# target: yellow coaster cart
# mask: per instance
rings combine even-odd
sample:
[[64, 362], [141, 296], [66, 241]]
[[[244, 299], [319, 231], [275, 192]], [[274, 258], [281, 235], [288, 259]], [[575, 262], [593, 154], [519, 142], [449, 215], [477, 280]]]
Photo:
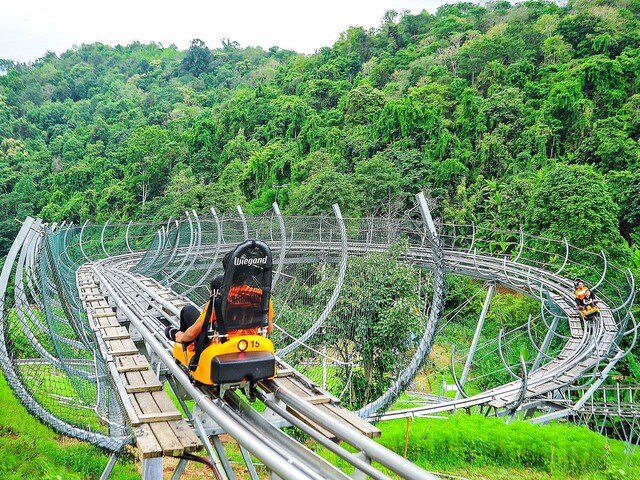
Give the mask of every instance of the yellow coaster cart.
[[189, 345], [174, 343], [173, 356], [189, 373], [193, 381], [206, 385], [215, 385], [227, 388], [242, 387], [250, 395], [256, 381], [275, 377], [276, 371], [275, 352], [273, 343], [267, 336], [270, 329], [273, 313], [271, 302], [272, 256], [269, 247], [263, 242], [256, 240], [247, 240], [225, 256], [223, 261], [224, 275], [223, 283], [218, 295], [211, 298], [207, 306], [205, 324], [195, 341]]

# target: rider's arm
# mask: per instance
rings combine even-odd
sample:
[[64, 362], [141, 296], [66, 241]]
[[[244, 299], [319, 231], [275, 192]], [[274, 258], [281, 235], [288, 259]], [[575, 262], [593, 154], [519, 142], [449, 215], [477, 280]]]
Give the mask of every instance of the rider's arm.
[[181, 343], [188, 343], [194, 340], [198, 335], [202, 329], [208, 308], [208, 304], [204, 306], [204, 307], [200, 315], [194, 324], [188, 328], [185, 332], [178, 332], [176, 335], [176, 342]]

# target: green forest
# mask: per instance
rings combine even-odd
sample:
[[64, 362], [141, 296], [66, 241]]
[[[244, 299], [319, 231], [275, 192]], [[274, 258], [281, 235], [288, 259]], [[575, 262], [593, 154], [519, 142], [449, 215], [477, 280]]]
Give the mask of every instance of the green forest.
[[278, 48], [244, 47], [226, 37], [216, 49], [195, 38], [186, 51], [153, 43], [111, 47], [101, 44], [81, 45], [58, 55], [52, 52], [29, 64], [0, 59], [0, 256], [6, 253], [25, 215], [38, 215], [48, 221], [167, 219], [188, 209], [230, 211], [240, 204], [249, 214], [267, 211], [274, 200], [289, 214], [325, 214], [338, 202], [345, 216], [392, 215], [414, 205], [413, 194], [423, 191], [437, 202], [436, 213], [448, 221], [480, 224], [557, 238], [567, 237], [573, 245], [595, 251], [602, 249], [619, 265], [640, 269], [640, 0], [575, 0], [563, 6], [551, 2], [529, 1], [513, 5], [506, 1], [444, 5], [434, 14], [387, 11], [377, 28], [351, 27], [332, 44], [309, 56]]
[[[84, 44], [59, 54], [50, 52], [30, 64], [0, 58], [0, 259], [6, 255], [26, 215], [38, 216], [49, 222], [164, 221], [192, 209], [233, 214], [238, 204], [250, 215], [270, 211], [275, 200], [286, 215], [331, 215], [331, 205], [338, 202], [345, 217], [395, 216], [415, 207], [415, 193], [424, 192], [435, 204], [433, 215], [447, 222], [471, 224], [566, 240], [576, 247], [595, 252], [604, 251], [613, 263], [633, 271], [640, 294], [640, 0], [573, 0], [558, 3], [536, 0], [521, 2], [454, 3], [430, 12], [387, 11], [376, 28], [351, 27], [332, 44], [307, 55], [273, 46], [267, 50], [224, 38], [214, 47], [195, 37], [186, 50], [154, 43], [122, 45]], [[512, 430], [501, 421], [455, 416], [456, 430], [437, 420], [409, 431], [406, 423], [384, 425], [389, 444], [401, 453], [410, 432], [416, 451], [410, 453], [426, 467], [498, 478], [575, 478], [586, 479], [634, 478], [640, 470], [638, 456], [624, 456], [621, 445], [583, 430], [543, 430], [519, 424]], [[15, 426], [15, 418], [25, 416], [14, 401], [0, 421], [0, 433], [5, 435], [6, 474], [78, 478], [96, 477], [107, 457], [88, 462], [97, 452], [85, 445], [64, 449], [27, 422]], [[402, 279], [401, 294], [411, 299], [418, 281], [404, 268], [373, 257], [359, 266], [369, 274], [374, 271], [379, 286], [392, 277]], [[629, 355], [616, 370], [629, 382], [640, 382], [638, 355]], [[461, 321], [441, 343], [447, 347], [474, 330]], [[399, 326], [388, 335], [360, 342], [369, 349], [395, 340]], [[448, 297], [468, 295], [470, 282], [452, 282]], [[504, 312], [527, 307], [519, 298], [504, 301]], [[407, 301], [405, 318], [394, 311], [396, 323], [417, 317]], [[44, 459], [31, 463], [30, 447], [49, 452]], [[358, 282], [346, 287], [350, 298], [363, 298]], [[135, 478], [134, 467], [126, 464], [120, 478]], [[10, 406], [7, 385], [0, 378], [0, 394]], [[513, 458], [506, 456], [504, 445], [518, 445]], [[451, 450], [456, 442], [474, 454]], [[375, 378], [380, 389], [386, 388], [385, 379]]]

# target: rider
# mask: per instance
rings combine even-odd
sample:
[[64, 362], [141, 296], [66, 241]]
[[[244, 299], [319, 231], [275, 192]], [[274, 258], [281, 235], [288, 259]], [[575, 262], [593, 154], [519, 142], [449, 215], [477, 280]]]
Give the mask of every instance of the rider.
[[[179, 343], [189, 344], [195, 340], [200, 333], [205, 322], [206, 313], [209, 309], [209, 301], [203, 308], [202, 312], [192, 305], [188, 305], [182, 308], [180, 314], [180, 327], [179, 329], [171, 325], [166, 327], [164, 332], [166, 337], [170, 340]], [[243, 300], [251, 299], [257, 294], [262, 295], [262, 292], [241, 282], [241, 284], [233, 286], [229, 292], [229, 299], [237, 303], [242, 303]], [[224, 275], [218, 275], [212, 279], [210, 286], [211, 295], [210, 301], [220, 297], [224, 279]], [[226, 333], [230, 337], [239, 334], [258, 334], [259, 329], [254, 327], [241, 330], [230, 331]], [[271, 333], [273, 326], [272, 322], [274, 314], [272, 302], [270, 298], [269, 303], [267, 334]], [[212, 308], [209, 322], [215, 331], [216, 319], [216, 308]], [[223, 259], [223, 269], [226, 271], [230, 261], [232, 252], [229, 252]], [[243, 277], [250, 275], [250, 267], [244, 275], [240, 275], [240, 280], [246, 280]]]
[[576, 278], [573, 283], [574, 285], [574, 295], [576, 303], [579, 309], [581, 308], [582, 304], [582, 300], [586, 292], [587, 288], [583, 280]]
[[591, 290], [587, 289], [583, 298], [582, 297], [582, 302], [584, 306], [585, 309], [590, 308], [588, 307], [595, 308], [597, 304], [597, 300], [593, 294], [592, 294]]
[[578, 309], [581, 311], [587, 310], [588, 306], [589, 307], [595, 308], [597, 303], [595, 296], [582, 280], [577, 277], [574, 281], [574, 291], [575, 301]]
[[[167, 326], [164, 332], [166, 337], [170, 340], [175, 342], [188, 344], [194, 341], [200, 333], [205, 322], [206, 313], [209, 305], [207, 301], [201, 313], [197, 308], [190, 304], [182, 308], [180, 312], [180, 327], [179, 329], [171, 325]], [[220, 295], [220, 290], [223, 283], [224, 275], [218, 275], [211, 280], [210, 287], [210, 301]], [[212, 317], [209, 322], [215, 327], [215, 309], [212, 309]]]

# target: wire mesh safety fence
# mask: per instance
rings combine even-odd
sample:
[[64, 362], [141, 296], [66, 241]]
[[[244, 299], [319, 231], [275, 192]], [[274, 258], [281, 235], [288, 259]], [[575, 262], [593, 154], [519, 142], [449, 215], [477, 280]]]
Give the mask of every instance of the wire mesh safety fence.
[[[3, 299], [2, 318], [2, 346], [0, 350], [0, 362], [5, 378], [27, 409], [43, 421], [65, 434], [85, 440], [115, 452], [131, 440], [130, 431], [106, 370], [104, 360], [97, 354], [95, 340], [78, 296], [75, 277], [77, 267], [67, 246], [80, 233], [76, 227], [69, 226], [54, 230], [28, 218], [5, 263], [1, 282]], [[13, 270], [13, 291], [6, 291]]]
[[[506, 232], [469, 225], [440, 225], [437, 238], [431, 237], [416, 210], [398, 218], [342, 219], [339, 214], [316, 217], [284, 217], [275, 211], [259, 216], [246, 216], [241, 209], [231, 215], [193, 211], [161, 224], [144, 223], [48, 226], [33, 221], [17, 244], [14, 269], [6, 274], [5, 291], [12, 273], [15, 287], [5, 295], [2, 323], [5, 353], [0, 358], [15, 390], [24, 390], [23, 401], [39, 416], [66, 433], [115, 449], [127, 441], [131, 432], [100, 355], [76, 286], [77, 269], [87, 261], [126, 255], [131, 272], [153, 278], [200, 306], [207, 302], [209, 279], [222, 272], [222, 257], [246, 237], [264, 240], [273, 248], [275, 325], [272, 337], [282, 359], [366, 417], [386, 409], [406, 387], [424, 394], [425, 400], [456, 395], [449, 369], [449, 348], [454, 339], [470, 338], [484, 298], [486, 280], [504, 284], [491, 301], [492, 327], [482, 330], [466, 382], [467, 393], [479, 392], [512, 380], [518, 373], [518, 358], [522, 353], [528, 366], [543, 366], [558, 355], [570, 334], [563, 311], [555, 311], [549, 293], [555, 282], [568, 290], [571, 278], [578, 275], [596, 288], [597, 295], [610, 306], [619, 334], [610, 351], [632, 330], [633, 279], [630, 274], [612, 265], [603, 254], [574, 249], [568, 242], [542, 239], [519, 232]], [[469, 347], [457, 344], [453, 361], [458, 372], [469, 355]], [[559, 320], [547, 344], [545, 338], [556, 316]], [[432, 351], [433, 339], [438, 334], [438, 348]]]
[[[450, 291], [448, 303], [439, 334], [439, 346], [450, 347], [448, 339], [470, 338], [479, 315], [482, 298], [487, 290], [487, 282], [498, 282], [501, 292], [492, 296], [491, 307], [492, 322], [481, 331], [480, 342], [476, 350], [470, 351], [469, 344], [457, 345], [454, 360], [449, 360], [448, 352], [435, 352], [426, 364], [429, 374], [414, 385], [415, 390], [438, 394], [422, 396], [421, 402], [443, 401], [459, 393], [451, 373], [451, 362], [457, 370], [472, 354], [474, 368], [478, 373], [469, 377], [467, 393], [475, 394], [519, 378], [518, 356], [523, 356], [529, 368], [539, 369], [556, 358], [571, 337], [567, 315], [550, 296], [550, 290], [562, 293], [568, 305], [572, 305], [572, 278], [580, 277], [595, 290], [598, 298], [610, 307], [612, 317], [615, 322], [616, 340], [612, 342], [602, 341], [603, 347], [595, 346], [591, 355], [598, 357], [593, 369], [581, 374], [586, 385], [601, 376], [599, 365], [619, 357], [622, 336], [633, 337], [635, 323], [631, 311], [634, 295], [634, 282], [630, 272], [619, 269], [610, 263], [602, 251], [598, 254], [574, 248], [566, 240], [556, 241], [527, 235], [522, 232], [509, 232], [480, 228], [474, 225], [443, 225], [441, 236], [444, 244], [448, 270], [466, 276], [460, 282], [449, 276]], [[479, 279], [470, 293], [469, 276]], [[518, 306], [505, 311], [500, 307], [507, 305]], [[467, 318], [466, 325], [464, 320], [454, 323], [453, 318]], [[499, 326], [505, 330], [496, 332]], [[488, 254], [493, 260], [487, 261]]]

